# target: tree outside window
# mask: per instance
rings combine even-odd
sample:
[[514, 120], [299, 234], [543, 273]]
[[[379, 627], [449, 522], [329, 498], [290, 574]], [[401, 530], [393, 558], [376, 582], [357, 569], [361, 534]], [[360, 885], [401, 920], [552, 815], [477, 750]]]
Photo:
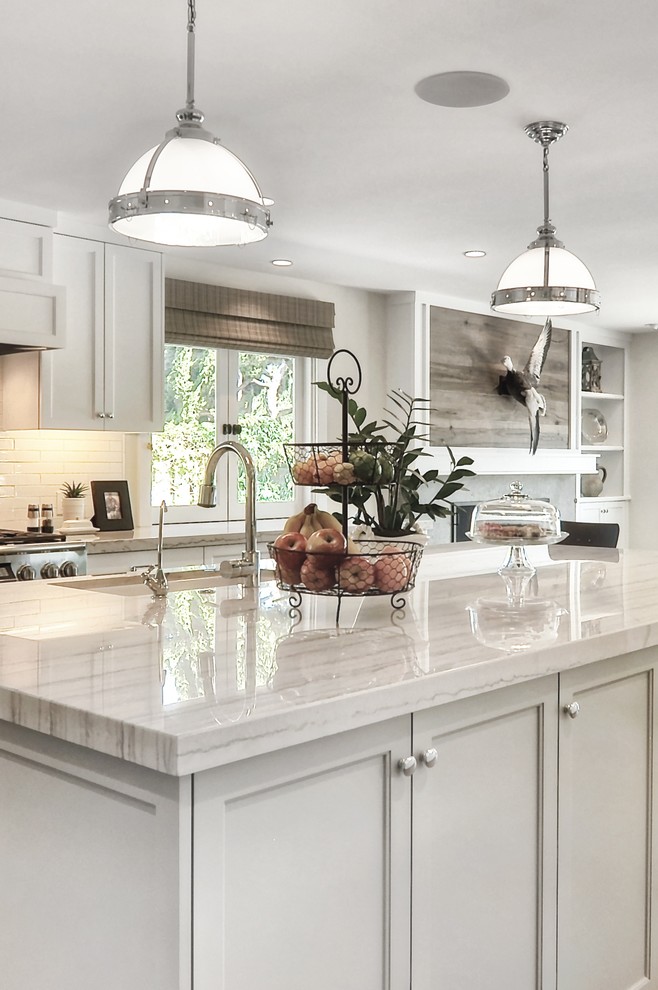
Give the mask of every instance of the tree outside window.
[[[222, 423], [240, 424], [241, 432], [235, 438], [248, 449], [254, 460], [258, 481], [258, 500], [262, 502], [287, 502], [293, 498], [293, 489], [283, 453], [283, 443], [294, 441], [294, 358], [250, 352], [231, 352], [218, 349], [165, 345], [165, 426], [162, 433], [152, 435], [152, 504], [157, 505], [164, 498], [170, 506], [194, 506], [208, 456], [220, 439]], [[237, 484], [237, 498], [243, 502], [245, 495], [243, 471], [239, 470]], [[232, 376], [233, 388], [228, 385]]]

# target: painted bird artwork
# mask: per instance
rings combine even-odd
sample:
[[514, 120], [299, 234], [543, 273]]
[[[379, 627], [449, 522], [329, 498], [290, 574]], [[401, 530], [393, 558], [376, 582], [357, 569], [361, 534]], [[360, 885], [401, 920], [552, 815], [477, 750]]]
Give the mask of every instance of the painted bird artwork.
[[496, 390], [499, 395], [508, 395], [525, 406], [530, 424], [530, 443], [529, 452], [534, 455], [538, 447], [540, 432], [539, 417], [546, 414], [546, 401], [544, 396], [537, 391], [541, 375], [551, 342], [552, 323], [549, 317], [545, 323], [522, 371], [515, 370], [511, 356], [505, 355], [502, 359], [502, 363], [506, 370], [506, 374], [500, 376], [498, 386]]

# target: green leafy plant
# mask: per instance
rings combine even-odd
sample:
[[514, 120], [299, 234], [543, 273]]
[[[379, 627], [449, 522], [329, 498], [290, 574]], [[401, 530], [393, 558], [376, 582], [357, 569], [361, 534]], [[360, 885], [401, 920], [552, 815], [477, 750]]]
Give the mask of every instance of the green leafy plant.
[[[463, 480], [476, 475], [470, 468], [474, 460], [466, 456], [456, 459], [448, 446], [451, 468], [447, 477], [441, 479], [438, 470], [432, 469], [422, 472], [417, 463], [420, 458], [432, 455], [420, 445], [429, 442], [428, 429], [429, 400], [409, 396], [400, 389], [388, 394], [388, 400], [397, 408], [384, 410], [386, 417], [381, 425], [376, 420], [368, 422], [368, 412], [351, 397], [348, 401], [348, 414], [354, 428], [348, 435], [349, 444], [366, 444], [370, 450], [382, 450], [377, 455], [383, 467], [383, 480], [376, 485], [356, 484], [349, 489], [349, 502], [356, 510], [353, 521], [370, 527], [375, 535], [392, 537], [406, 535], [414, 531], [420, 519], [426, 517], [432, 520], [449, 515], [452, 510], [450, 498], [465, 486]], [[343, 394], [325, 382], [314, 382], [316, 386], [341, 402]], [[341, 502], [343, 489], [341, 485], [330, 485], [329, 496], [333, 501]]]
[[66, 498], [82, 498], [88, 490], [88, 485], [81, 482], [78, 483], [74, 482], [69, 483], [65, 482], [60, 489], [60, 491]]

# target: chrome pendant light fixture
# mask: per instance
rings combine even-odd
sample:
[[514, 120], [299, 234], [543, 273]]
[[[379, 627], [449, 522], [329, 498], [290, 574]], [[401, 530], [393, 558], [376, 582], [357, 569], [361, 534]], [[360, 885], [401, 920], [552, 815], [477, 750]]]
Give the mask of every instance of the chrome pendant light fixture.
[[194, 93], [196, 0], [188, 0], [187, 49], [187, 97], [185, 107], [176, 113], [178, 124], [166, 134], [162, 142], [142, 155], [127, 173], [116, 196], [109, 202], [109, 226], [119, 233], [129, 237], [164, 245], [193, 246], [242, 245], [260, 240], [267, 235], [271, 222], [268, 206], [273, 201], [264, 199], [254, 176], [238, 158], [220, 144], [220, 140], [202, 127], [204, 116], [195, 106]]
[[567, 133], [568, 125], [552, 121], [539, 121], [526, 126], [525, 133], [543, 148], [544, 221], [537, 230], [538, 236], [528, 247], [527, 251], [515, 259], [504, 272], [491, 298], [491, 306], [496, 312], [533, 316], [573, 315], [600, 310], [600, 296], [589, 269], [555, 237], [556, 230], [550, 219], [549, 200], [549, 173], [548, 156], [550, 146]]

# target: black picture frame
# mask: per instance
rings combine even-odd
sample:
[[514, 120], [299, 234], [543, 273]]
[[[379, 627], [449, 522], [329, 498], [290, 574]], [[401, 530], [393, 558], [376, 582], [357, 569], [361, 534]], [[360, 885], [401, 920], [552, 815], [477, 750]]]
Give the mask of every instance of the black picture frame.
[[134, 529], [133, 519], [127, 480], [120, 481], [91, 481], [91, 490], [94, 510], [94, 514], [91, 523], [101, 531], [125, 531]]

